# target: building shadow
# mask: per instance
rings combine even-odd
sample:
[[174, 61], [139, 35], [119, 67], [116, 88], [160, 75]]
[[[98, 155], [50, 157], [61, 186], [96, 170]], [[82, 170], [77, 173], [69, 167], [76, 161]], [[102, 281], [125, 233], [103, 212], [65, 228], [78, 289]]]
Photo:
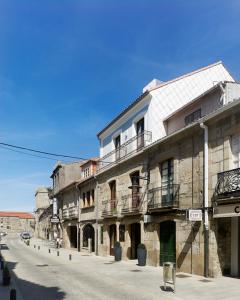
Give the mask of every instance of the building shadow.
[[181, 252], [180, 253], [177, 260], [177, 268], [180, 269], [185, 259], [185, 258], [190, 250], [195, 239], [197, 234], [198, 234], [199, 230], [201, 226], [201, 222], [195, 222], [193, 226], [192, 227], [191, 232], [188, 237]]
[[60, 290], [60, 288], [56, 286], [51, 287], [47, 287], [21, 278], [17, 276], [16, 275], [14, 271], [15, 267], [16, 269], [17, 262], [15, 262], [5, 261], [5, 265], [7, 265], [10, 271], [11, 275], [13, 288], [16, 286], [17, 294], [19, 290], [22, 295], [24, 300], [56, 300], [60, 300], [67, 299], [66, 297], [66, 293]]

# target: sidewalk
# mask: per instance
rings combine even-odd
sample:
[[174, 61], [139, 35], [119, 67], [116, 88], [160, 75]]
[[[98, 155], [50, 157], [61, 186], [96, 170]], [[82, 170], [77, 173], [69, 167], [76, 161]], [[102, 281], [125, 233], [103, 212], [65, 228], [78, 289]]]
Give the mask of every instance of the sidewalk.
[[[22, 253], [27, 256], [21, 255], [22, 265], [20, 262], [15, 270], [20, 280], [27, 280], [27, 276], [32, 269], [35, 272], [36, 265], [39, 270], [45, 270], [39, 276], [43, 273], [44, 279], [49, 278], [49, 281], [45, 281], [40, 277], [36, 277], [35, 280], [31, 280], [33, 285], [39, 284], [44, 288], [57, 288], [66, 293], [66, 297], [59, 299], [80, 299], [79, 294], [84, 299], [135, 299], [144, 299], [148, 300], [152, 299], [187, 300], [239, 300], [239, 279], [223, 277], [215, 279], [184, 273], [177, 273], [176, 284], [176, 293], [174, 294], [172, 288], [173, 286], [168, 284], [167, 292], [163, 290], [162, 267], [153, 267], [149, 266], [141, 267], [137, 265], [137, 261], [127, 261], [115, 262], [113, 257], [108, 256], [106, 257], [98, 256], [84, 252], [79, 252], [69, 249], [57, 249], [50, 247], [48, 242], [36, 239], [32, 239], [29, 247], [19, 240], [18, 242]], [[28, 259], [33, 260], [32, 264], [28, 263]], [[5, 252], [6, 258], [11, 253]], [[14, 245], [10, 243], [10, 249]], [[71, 260], [69, 260], [69, 254], [71, 254]]]
[[[78, 252], [74, 250], [61, 248], [62, 249], [51, 249], [51, 255], [57, 258], [57, 251], [59, 251], [59, 255], [66, 263], [69, 259], [69, 254], [72, 254], [72, 263], [76, 263], [76, 266], [84, 260], [89, 261], [93, 261], [96, 267], [96, 272], [100, 272], [103, 277], [106, 272], [111, 274], [112, 278], [116, 278], [121, 273], [123, 278], [122, 284], [127, 285], [138, 286], [140, 290], [144, 285], [146, 293], [155, 292], [163, 299], [178, 299], [195, 300], [199, 299], [204, 300], [228, 299], [235, 300], [240, 300], [240, 294], [239, 289], [240, 283], [240, 279], [226, 277], [212, 278], [206, 278], [201, 276], [185, 273], [177, 273], [176, 278], [176, 294], [173, 293], [173, 285], [167, 283], [167, 291], [163, 291], [163, 271], [162, 267], [150, 267], [152, 266], [139, 267], [136, 261], [123, 261], [116, 263], [114, 262], [114, 258], [111, 256], [104, 257], [93, 254], [89, 254], [85, 252]], [[41, 250], [37, 250], [48, 254], [48, 247], [47, 243], [41, 240], [32, 239], [31, 247], [36, 246], [36, 250], [39, 245]], [[98, 270], [100, 265], [101, 271]]]

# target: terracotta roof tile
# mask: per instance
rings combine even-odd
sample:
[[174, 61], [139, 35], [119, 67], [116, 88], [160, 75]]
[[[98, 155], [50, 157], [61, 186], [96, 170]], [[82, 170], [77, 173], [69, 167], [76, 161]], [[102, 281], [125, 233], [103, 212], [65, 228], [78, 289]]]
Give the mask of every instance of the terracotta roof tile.
[[30, 213], [26, 212], [12, 212], [4, 211], [0, 211], [0, 217], [17, 217], [23, 219], [34, 219], [34, 215]]

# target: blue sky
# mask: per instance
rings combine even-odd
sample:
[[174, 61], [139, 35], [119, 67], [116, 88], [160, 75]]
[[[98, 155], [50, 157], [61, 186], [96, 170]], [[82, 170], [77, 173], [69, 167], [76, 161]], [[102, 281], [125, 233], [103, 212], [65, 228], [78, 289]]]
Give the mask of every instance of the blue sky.
[[[116, 1], [112, 0], [92, 1], [50, 0], [52, 1], [0, 0], [0, 141], [17, 145], [77, 156], [86, 157], [98, 155], [98, 141], [95, 134], [109, 121], [141, 93], [143, 87], [154, 78], [165, 81], [197, 68], [222, 60], [235, 78], [239, 79], [240, 62], [239, 57], [240, 41], [239, 37], [240, 19], [240, 4], [239, 0], [217, 1], [156, 0]], [[0, 148], [0, 210], [34, 210], [34, 193], [38, 185], [51, 186], [50, 174], [55, 161], [26, 156]]]

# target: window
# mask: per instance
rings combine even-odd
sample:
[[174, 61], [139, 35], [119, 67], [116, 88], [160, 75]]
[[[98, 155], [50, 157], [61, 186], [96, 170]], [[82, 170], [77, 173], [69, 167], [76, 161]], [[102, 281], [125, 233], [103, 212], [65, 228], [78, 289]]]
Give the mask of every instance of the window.
[[166, 204], [165, 205], [171, 202], [173, 194], [173, 159], [171, 159], [164, 161], [161, 165], [161, 177], [162, 195], [162, 204]]
[[104, 230], [103, 226], [101, 226], [100, 231], [100, 243], [103, 244], [103, 234]]
[[89, 168], [85, 168], [83, 171], [84, 178], [86, 178], [90, 176], [90, 168], [88, 167]]
[[139, 149], [143, 147], [144, 147], [144, 118], [143, 118], [137, 122], [136, 125], [137, 141], [137, 149]]
[[87, 203], [88, 208], [90, 205], [90, 191], [88, 191], [86, 195]]
[[125, 240], [125, 225], [121, 224], [119, 227], [119, 240], [120, 242], [124, 242]]
[[92, 189], [91, 194], [92, 202], [92, 206], [94, 204], [95, 198], [94, 189]]
[[120, 135], [116, 137], [115, 140], [114, 145], [115, 143], [116, 155], [116, 160], [119, 160], [120, 158], [120, 153], [121, 139]]
[[188, 125], [192, 123], [201, 118], [201, 109], [199, 109], [190, 114], [185, 117], [185, 125]]
[[86, 205], [85, 200], [86, 202], [86, 196], [84, 192], [83, 194], [83, 207], [87, 206]]
[[233, 168], [239, 168], [240, 166], [240, 136], [233, 136], [231, 142], [232, 158]]
[[132, 204], [133, 208], [137, 208], [139, 206], [140, 202], [140, 193], [139, 195], [140, 189], [140, 182], [139, 171], [138, 171], [131, 174], [131, 179], [132, 187], [131, 185], [132, 193]]

